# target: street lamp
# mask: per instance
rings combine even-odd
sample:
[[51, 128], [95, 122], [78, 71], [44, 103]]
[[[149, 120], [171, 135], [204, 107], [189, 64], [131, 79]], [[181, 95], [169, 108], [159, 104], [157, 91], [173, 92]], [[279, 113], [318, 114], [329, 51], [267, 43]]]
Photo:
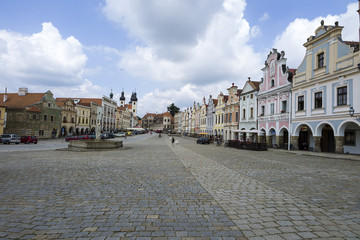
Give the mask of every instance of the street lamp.
[[360, 117], [358, 117], [354, 116], [355, 111], [353, 107], [350, 107], [349, 112], [349, 113], [351, 117], [355, 117], [356, 119], [356, 120], [360, 122]]

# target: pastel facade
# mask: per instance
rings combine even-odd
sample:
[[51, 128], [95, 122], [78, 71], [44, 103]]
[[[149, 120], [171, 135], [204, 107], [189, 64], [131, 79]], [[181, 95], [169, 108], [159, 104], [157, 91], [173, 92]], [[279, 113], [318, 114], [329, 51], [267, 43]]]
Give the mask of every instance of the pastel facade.
[[224, 137], [224, 121], [225, 109], [226, 103], [228, 99], [228, 96], [223, 94], [221, 91], [217, 98], [218, 102], [217, 106], [215, 108], [215, 117], [214, 132], [215, 136], [216, 136], [223, 139]]
[[207, 106], [206, 101], [204, 96], [203, 100], [202, 105], [201, 105], [199, 110], [200, 114], [199, 116], [200, 116], [199, 122], [200, 124], [200, 128], [199, 133], [206, 133], [206, 128], [207, 124], [206, 126], [207, 112]]
[[257, 110], [258, 112], [257, 105], [257, 96], [259, 89], [260, 82], [256, 81], [251, 81], [249, 77], [249, 80], [245, 84], [240, 95], [240, 108], [239, 131], [240, 134], [239, 139], [245, 141], [249, 140], [255, 142], [257, 141]]
[[213, 99], [212, 96], [213, 95], [210, 95], [208, 103], [206, 118], [206, 134], [207, 132], [210, 136], [214, 136], [215, 135], [214, 131], [216, 112], [216, 108], [218, 101], [217, 99]]
[[238, 133], [235, 131], [238, 130], [239, 118], [239, 95], [241, 92], [241, 90], [238, 90], [238, 88], [233, 82], [231, 87], [227, 89], [228, 91], [228, 99], [225, 105], [225, 111], [224, 132], [224, 139], [225, 141], [232, 140], [237, 140], [238, 138]]
[[290, 91], [293, 71], [289, 70], [286, 64], [285, 52], [283, 50], [280, 54], [276, 49], [273, 49], [268, 56], [265, 62], [265, 67], [262, 69], [263, 73], [263, 77], [259, 87], [258, 97], [258, 130], [262, 131], [259, 135], [259, 142], [263, 142], [266, 141], [268, 147], [274, 147], [287, 148], [289, 140], [289, 132], [290, 108], [291, 104]]
[[316, 29], [314, 36], [310, 36], [304, 46], [306, 49], [306, 54], [302, 62], [298, 68], [294, 77], [292, 92], [292, 123], [291, 128], [292, 142], [294, 149], [308, 150], [328, 152], [347, 153], [360, 153], [360, 123], [354, 118], [350, 117], [349, 112], [350, 107], [354, 107], [355, 113], [360, 113], [360, 95], [356, 91], [360, 89], [360, 75], [359, 42], [347, 42], [342, 40], [342, 31], [343, 27], [339, 26], [337, 22], [333, 26], [325, 25], [322, 20], [321, 26]]
[[75, 128], [76, 130], [76, 106], [74, 100], [70, 98], [56, 98], [56, 103], [61, 109], [61, 127], [60, 136], [65, 137], [63, 136], [71, 135], [75, 135], [76, 133]]

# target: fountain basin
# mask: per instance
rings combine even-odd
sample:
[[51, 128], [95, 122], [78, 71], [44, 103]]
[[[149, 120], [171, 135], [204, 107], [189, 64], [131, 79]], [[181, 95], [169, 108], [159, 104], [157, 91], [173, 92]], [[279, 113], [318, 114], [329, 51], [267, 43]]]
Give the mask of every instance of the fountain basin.
[[69, 148], [91, 149], [112, 149], [119, 148], [123, 147], [123, 142], [121, 141], [108, 141], [100, 139], [96, 139], [94, 140], [82, 140], [70, 141], [68, 147]]

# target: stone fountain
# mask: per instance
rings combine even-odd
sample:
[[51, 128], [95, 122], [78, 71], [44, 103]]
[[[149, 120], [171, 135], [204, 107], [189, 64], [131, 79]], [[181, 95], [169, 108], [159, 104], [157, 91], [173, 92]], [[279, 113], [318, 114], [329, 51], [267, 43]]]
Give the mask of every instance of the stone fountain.
[[100, 127], [100, 123], [99, 123], [96, 128], [95, 133], [96, 133], [96, 137], [95, 139], [87, 140], [82, 140], [70, 141], [68, 147], [68, 148], [87, 149], [99, 150], [106, 149], [114, 149], [123, 147], [123, 142], [121, 141], [109, 141], [101, 139]]

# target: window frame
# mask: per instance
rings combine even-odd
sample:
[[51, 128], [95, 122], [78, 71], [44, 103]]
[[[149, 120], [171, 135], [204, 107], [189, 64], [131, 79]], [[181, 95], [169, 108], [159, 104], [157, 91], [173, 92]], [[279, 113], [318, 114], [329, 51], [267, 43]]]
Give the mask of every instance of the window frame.
[[[347, 90], [347, 86], [345, 86], [337, 88], [337, 106], [342, 106], [347, 105]], [[340, 91], [344, 89], [345, 89], [346, 91]]]
[[323, 107], [323, 103], [322, 99], [323, 99], [322, 95], [322, 91], [318, 92], [315, 92], [314, 95], [314, 107], [315, 109], [319, 109]]
[[297, 107], [297, 111], [303, 111], [305, 108], [305, 100], [304, 95], [300, 95], [302, 96], [298, 96], [297, 102], [298, 106]]
[[317, 63], [318, 69], [321, 68], [325, 67], [325, 54], [326, 53], [322, 52], [318, 54], [317, 55]]

